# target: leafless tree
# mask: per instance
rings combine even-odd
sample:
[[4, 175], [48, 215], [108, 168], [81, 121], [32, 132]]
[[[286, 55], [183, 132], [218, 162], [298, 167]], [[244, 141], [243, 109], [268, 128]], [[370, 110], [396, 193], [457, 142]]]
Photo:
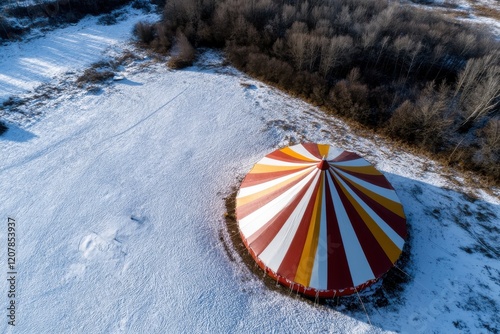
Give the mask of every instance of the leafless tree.
[[301, 22], [295, 22], [292, 26], [287, 32], [287, 38], [286, 36], [287, 44], [289, 49], [296, 68], [302, 70], [306, 61], [306, 54], [308, 46], [309, 40], [308, 29], [305, 23]]
[[412, 49], [413, 43], [412, 39], [409, 36], [405, 35], [403, 36], [397, 37], [394, 41], [392, 45], [393, 52], [395, 53], [394, 68], [394, 72], [397, 69], [400, 55], [403, 53], [403, 55], [408, 52]]
[[324, 76], [329, 75], [330, 71], [337, 66], [344, 60], [349, 58], [352, 53], [353, 49], [353, 39], [349, 36], [337, 36], [330, 39], [324, 38], [321, 41], [321, 58], [319, 68], [320, 73]]
[[181, 68], [189, 66], [192, 64], [195, 58], [195, 50], [191, 44], [186, 36], [180, 31], [178, 31], [176, 39], [175, 49], [174, 53], [168, 63], [169, 66], [173, 68]]
[[455, 95], [460, 94], [459, 102], [464, 112], [464, 120], [461, 126], [468, 126], [475, 120], [493, 111], [500, 104], [500, 65], [498, 64], [499, 54], [493, 54], [481, 58], [468, 60], [464, 70], [459, 75], [455, 91]]

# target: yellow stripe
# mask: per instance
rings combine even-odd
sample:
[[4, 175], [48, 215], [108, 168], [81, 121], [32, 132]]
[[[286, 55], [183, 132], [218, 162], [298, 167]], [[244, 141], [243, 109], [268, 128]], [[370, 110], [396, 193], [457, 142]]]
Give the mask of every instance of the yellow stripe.
[[294, 151], [289, 147], [287, 147], [280, 150], [280, 151], [290, 156], [303, 161], [308, 162], [316, 162], [319, 160], [313, 160], [302, 155]]
[[402, 218], [406, 218], [401, 203], [392, 200], [382, 196], [366, 188], [365, 188], [349, 179], [341, 176], [344, 181], [346, 181], [359, 190], [369, 197], [382, 205], [389, 210], [396, 214]]
[[237, 206], [241, 206], [265, 196], [276, 190], [286, 186], [287, 185], [301, 178], [305, 175], [311, 172], [311, 170], [307, 170], [291, 178], [280, 183], [265, 189], [259, 192], [243, 197], [237, 199]]
[[250, 173], [254, 174], [261, 173], [266, 173], [284, 171], [289, 171], [298, 170], [309, 167], [309, 166], [305, 165], [299, 166], [278, 166], [272, 165], [256, 164], [250, 172]]
[[325, 157], [325, 159], [328, 155], [329, 150], [330, 146], [328, 145], [322, 144], [318, 144], [318, 149], [320, 153], [321, 157]]
[[339, 166], [334, 163], [331, 163], [332, 166], [341, 170], [349, 171], [369, 175], [382, 175], [382, 173], [377, 170], [372, 166]]
[[312, 216], [303, 250], [294, 281], [305, 286], [309, 286], [317, 248], [318, 244], [321, 218], [322, 194], [325, 173], [323, 170], [319, 182], [318, 192], [315, 203]]
[[394, 243], [383, 231], [377, 224], [361, 206], [348, 192], [343, 185], [339, 182], [338, 178], [335, 174], [334, 176], [338, 184], [341, 188], [344, 194], [360, 215], [363, 221], [369, 229], [376, 239], [379, 244], [383, 249], [385, 253], [391, 261], [393, 263], [395, 263], [402, 251]]

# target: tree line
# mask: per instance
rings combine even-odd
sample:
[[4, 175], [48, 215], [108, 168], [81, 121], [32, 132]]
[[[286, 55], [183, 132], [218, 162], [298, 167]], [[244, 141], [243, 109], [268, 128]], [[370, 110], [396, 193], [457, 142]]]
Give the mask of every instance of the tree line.
[[190, 64], [194, 58], [193, 47], [211, 47], [222, 48], [233, 65], [251, 75], [324, 107], [327, 112], [353, 120], [376, 131], [428, 152], [448, 162], [486, 175], [496, 182], [500, 181], [500, 43], [485, 29], [451, 20], [441, 15], [411, 6], [377, 0], [166, 0], [161, 23], [139, 23], [134, 30], [143, 44], [160, 52], [168, 53], [175, 44], [172, 61], [183, 66]]

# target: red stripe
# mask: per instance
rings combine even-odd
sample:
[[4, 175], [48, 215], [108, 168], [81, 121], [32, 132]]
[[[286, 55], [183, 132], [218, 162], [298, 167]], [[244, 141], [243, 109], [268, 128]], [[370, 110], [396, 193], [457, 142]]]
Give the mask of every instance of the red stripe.
[[[353, 287], [353, 284], [340, 232], [335, 212], [335, 205], [332, 196], [330, 187], [326, 177], [329, 173], [325, 173], [325, 200], [326, 208], [327, 246], [328, 266], [327, 289], [344, 289], [349, 287]], [[320, 245], [319, 243], [318, 247], [325, 247], [325, 245]]]
[[357, 172], [346, 170], [339, 166], [332, 166], [333, 170], [338, 169], [347, 174], [351, 175], [369, 183], [388, 189], [393, 189], [392, 185], [390, 184], [383, 174], [375, 175], [373, 175]]
[[278, 268], [277, 272], [281, 275], [294, 281], [304, 247], [308, 232], [312, 217], [320, 183], [321, 178], [320, 177], [314, 186], [313, 193], [308, 203], [297, 230], [279, 268]]
[[330, 161], [335, 162], [342, 162], [351, 160], [355, 160], [361, 158], [360, 156], [355, 153], [347, 151], [343, 151], [342, 153]]
[[[253, 234], [250, 236], [246, 236], [249, 247], [258, 255], [268, 246], [296, 208], [304, 196], [308, 188], [312, 185], [313, 179], [311, 179], [297, 194], [294, 199], [279, 212], [268, 222]], [[240, 219], [238, 215], [236, 216]]]
[[331, 298], [337, 296], [341, 296], [350, 295], [355, 293], [377, 282], [377, 279], [370, 280], [366, 282], [355, 287], [344, 288], [337, 290], [332, 289], [324, 290], [317, 290], [313, 288], [309, 287], [305, 287], [295, 282], [285, 278], [276, 273], [269, 268], [257, 257], [255, 255], [249, 247], [247, 242], [244, 236], [240, 234], [244, 244], [247, 249], [252, 257], [263, 271], [269, 275], [272, 279], [277, 281], [281, 284], [292, 289], [292, 290], [297, 292], [302, 293], [307, 296], [315, 298]]
[[[270, 202], [271, 201], [278, 197], [301, 181], [307, 177], [311, 173], [306, 173], [296, 180], [267, 194], [267, 195], [259, 197], [256, 199], [243, 205], [237, 206], [236, 212], [238, 219], [242, 219]], [[313, 169], [314, 172], [317, 169]]]
[[318, 144], [314, 143], [303, 143], [302, 146], [310, 153], [314, 156], [318, 158], [318, 159], [322, 159], [318, 146]]
[[351, 185], [345, 178], [340, 175], [337, 175], [342, 178], [351, 190], [357, 194], [364, 202], [402, 238], [406, 238], [407, 229], [406, 226], [406, 219], [399, 216], [391, 211], [385, 207], [380, 203], [371, 198], [358, 189]]
[[[342, 191], [337, 181], [335, 179], [334, 183], [352, 225], [365, 256], [376, 278], [380, 276], [393, 266], [393, 264], [387, 256], [384, 251], [363, 220], [354, 207]], [[357, 265], [355, 263], [351, 265]]]
[[274, 172], [264, 173], [254, 173], [250, 172], [245, 178], [242, 183], [240, 187], [241, 188], [247, 187], [267, 182], [284, 176], [299, 172], [311, 167], [312, 166], [306, 166], [299, 169], [290, 170], [286, 170]]

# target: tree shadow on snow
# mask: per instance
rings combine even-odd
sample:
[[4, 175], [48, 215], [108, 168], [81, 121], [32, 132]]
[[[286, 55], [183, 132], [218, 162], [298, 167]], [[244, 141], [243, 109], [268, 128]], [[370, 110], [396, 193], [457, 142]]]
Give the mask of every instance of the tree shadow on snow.
[[132, 86], [141, 86], [144, 84], [142, 83], [133, 81], [126, 78], [122, 78], [124, 79], [115, 80], [115, 83], [118, 84], [122, 84]]
[[32, 139], [37, 137], [36, 135], [31, 132], [28, 131], [21, 128], [14, 124], [8, 123], [6, 123], [7, 129], [4, 133], [0, 135], [0, 140], [18, 142], [26, 142]]

